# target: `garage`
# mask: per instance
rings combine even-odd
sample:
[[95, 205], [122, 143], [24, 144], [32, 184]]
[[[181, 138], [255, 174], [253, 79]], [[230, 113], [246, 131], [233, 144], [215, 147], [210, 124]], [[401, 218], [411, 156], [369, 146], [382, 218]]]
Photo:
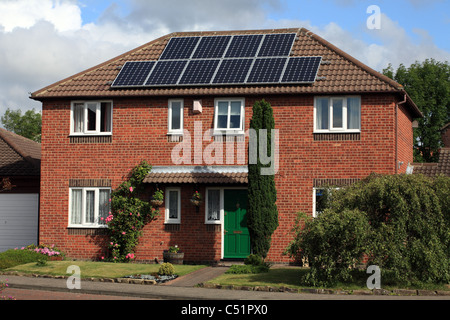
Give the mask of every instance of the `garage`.
[[40, 183], [40, 170], [41, 144], [1, 128], [0, 129], [0, 252], [10, 249], [18, 247], [26, 246], [30, 244], [38, 244], [39, 205]]
[[38, 240], [38, 218], [39, 198], [39, 194], [0, 194], [0, 252], [13, 248], [25, 246], [32, 244], [36, 244]]

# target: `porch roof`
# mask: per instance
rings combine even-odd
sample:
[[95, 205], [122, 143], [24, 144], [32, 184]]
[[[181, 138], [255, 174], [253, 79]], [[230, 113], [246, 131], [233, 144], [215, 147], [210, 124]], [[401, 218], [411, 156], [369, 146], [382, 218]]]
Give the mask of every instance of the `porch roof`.
[[188, 183], [199, 183], [222, 184], [248, 184], [248, 171], [247, 166], [240, 166], [153, 166], [151, 171], [144, 180], [145, 183], [163, 183], [167, 184]]

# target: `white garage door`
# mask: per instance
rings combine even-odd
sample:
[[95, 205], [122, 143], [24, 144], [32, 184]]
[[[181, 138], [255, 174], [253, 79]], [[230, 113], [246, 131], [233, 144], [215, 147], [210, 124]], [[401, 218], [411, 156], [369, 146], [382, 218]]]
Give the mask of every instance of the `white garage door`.
[[26, 246], [30, 244], [37, 244], [38, 232], [38, 216], [39, 194], [0, 194], [0, 252], [10, 249], [18, 247]]

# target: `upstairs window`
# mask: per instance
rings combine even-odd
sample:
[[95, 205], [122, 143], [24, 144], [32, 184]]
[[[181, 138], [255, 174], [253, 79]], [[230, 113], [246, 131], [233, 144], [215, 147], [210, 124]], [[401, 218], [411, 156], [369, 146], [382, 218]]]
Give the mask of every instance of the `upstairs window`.
[[168, 134], [183, 134], [183, 113], [184, 105], [183, 100], [169, 100], [168, 113]]
[[314, 114], [314, 132], [360, 132], [361, 128], [361, 101], [360, 97], [318, 97], [315, 99]]
[[73, 102], [71, 109], [71, 135], [107, 135], [112, 133], [112, 102]]
[[240, 134], [244, 133], [244, 99], [216, 99], [215, 104], [214, 133], [236, 133]]

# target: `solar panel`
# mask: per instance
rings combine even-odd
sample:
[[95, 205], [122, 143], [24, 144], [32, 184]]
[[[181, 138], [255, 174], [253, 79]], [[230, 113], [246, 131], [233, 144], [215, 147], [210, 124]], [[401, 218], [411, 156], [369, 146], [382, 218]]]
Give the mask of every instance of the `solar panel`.
[[209, 36], [207, 37], [202, 37], [199, 44], [196, 49], [192, 58], [196, 59], [221, 58], [223, 56], [226, 49], [231, 38], [231, 36]]
[[286, 83], [297, 83], [306, 82], [310, 83], [314, 82], [321, 62], [322, 57], [290, 57], [281, 82]]
[[278, 83], [282, 74], [287, 58], [259, 58], [261, 59], [256, 59], [251, 71], [246, 82], [249, 83]]
[[247, 57], [255, 57], [261, 43], [263, 35], [235, 35], [232, 40], [225, 56], [226, 58]]
[[253, 59], [227, 59], [222, 61], [214, 78], [213, 83], [216, 84], [233, 84], [244, 83], [253, 61]]
[[178, 84], [209, 84], [215, 72], [220, 61], [219, 59], [209, 60], [191, 60], [185, 70]]
[[155, 63], [155, 61], [133, 61], [131, 62], [126, 62], [117, 76], [112, 85], [112, 87], [133, 86], [139, 86], [143, 85], [147, 77]]
[[162, 61], [158, 61], [148, 79], [145, 85], [173, 85], [177, 84], [179, 78], [187, 63], [187, 60], [164, 60]]
[[264, 39], [257, 57], [285, 56], [289, 56], [294, 40], [296, 35], [291, 33], [284, 34], [267, 34]]
[[191, 56], [201, 37], [175, 37], [171, 38], [160, 58], [160, 60], [173, 59], [189, 59]]

